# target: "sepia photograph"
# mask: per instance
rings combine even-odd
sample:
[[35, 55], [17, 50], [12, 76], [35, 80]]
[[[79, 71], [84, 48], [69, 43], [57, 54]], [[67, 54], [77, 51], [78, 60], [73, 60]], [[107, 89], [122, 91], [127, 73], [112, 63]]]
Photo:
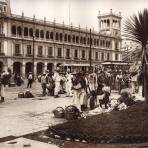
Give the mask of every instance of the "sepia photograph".
[[148, 148], [148, 4], [148, 0], [0, 0], [0, 148]]

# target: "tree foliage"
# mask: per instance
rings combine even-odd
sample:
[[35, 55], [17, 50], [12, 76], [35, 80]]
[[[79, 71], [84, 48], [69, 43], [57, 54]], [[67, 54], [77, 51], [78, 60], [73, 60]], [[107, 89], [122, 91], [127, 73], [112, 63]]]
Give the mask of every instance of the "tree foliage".
[[124, 30], [126, 37], [127, 37], [132, 40], [140, 44], [141, 44], [142, 47], [146, 47], [148, 40], [148, 9], [144, 9], [142, 12], [138, 12], [138, 15], [134, 15], [128, 18], [125, 22], [124, 26]]

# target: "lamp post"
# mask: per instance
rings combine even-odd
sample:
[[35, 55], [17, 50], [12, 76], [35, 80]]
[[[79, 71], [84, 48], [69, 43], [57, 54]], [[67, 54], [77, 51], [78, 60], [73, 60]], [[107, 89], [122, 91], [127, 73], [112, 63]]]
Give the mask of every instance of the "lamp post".
[[32, 69], [33, 79], [34, 81], [34, 75], [35, 75], [34, 71], [35, 63], [34, 65], [35, 61], [35, 55], [34, 51], [35, 53], [34, 46], [35, 38], [33, 34], [33, 54], [32, 58], [33, 56], [32, 61], [33, 62]]
[[91, 70], [92, 64], [92, 51], [91, 47], [92, 43], [91, 34], [91, 28], [90, 31], [90, 44], [89, 57], [90, 68]]

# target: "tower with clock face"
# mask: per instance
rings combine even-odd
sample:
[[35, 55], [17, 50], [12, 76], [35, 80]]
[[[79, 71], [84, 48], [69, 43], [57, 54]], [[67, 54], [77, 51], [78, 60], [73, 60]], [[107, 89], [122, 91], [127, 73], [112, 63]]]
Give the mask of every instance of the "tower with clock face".
[[110, 13], [106, 14], [102, 14], [99, 12], [98, 18], [99, 32], [101, 33], [108, 34], [114, 36], [121, 36], [121, 22], [122, 16], [121, 18], [121, 13], [117, 14], [113, 13], [111, 8]]
[[0, 13], [6, 15], [6, 16], [10, 16], [11, 12], [10, 4], [10, 0], [0, 0]]

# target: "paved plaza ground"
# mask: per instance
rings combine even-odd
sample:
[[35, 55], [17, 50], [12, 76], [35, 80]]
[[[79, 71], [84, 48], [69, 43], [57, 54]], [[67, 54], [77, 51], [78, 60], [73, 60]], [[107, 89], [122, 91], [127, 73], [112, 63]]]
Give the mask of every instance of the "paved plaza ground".
[[[53, 117], [52, 110], [54, 110], [57, 106], [61, 106], [64, 107], [70, 105], [72, 102], [72, 98], [66, 97], [62, 94], [60, 98], [48, 97], [49, 96], [43, 97], [38, 97], [41, 93], [41, 88], [40, 83], [36, 82], [33, 85], [33, 89], [31, 89], [31, 90], [36, 97], [34, 98], [17, 98], [18, 92], [24, 91], [27, 90], [26, 85], [27, 84], [25, 84], [20, 87], [6, 87], [5, 92], [6, 90], [6, 98], [5, 102], [0, 104], [0, 139], [11, 136], [19, 137], [26, 134], [35, 132], [40, 131], [46, 129], [51, 125], [61, 123], [66, 121], [63, 119], [57, 119]], [[117, 92], [113, 92], [111, 96], [111, 98], [115, 98], [119, 97], [118, 93]], [[141, 98], [141, 94], [140, 93], [136, 96]]]

